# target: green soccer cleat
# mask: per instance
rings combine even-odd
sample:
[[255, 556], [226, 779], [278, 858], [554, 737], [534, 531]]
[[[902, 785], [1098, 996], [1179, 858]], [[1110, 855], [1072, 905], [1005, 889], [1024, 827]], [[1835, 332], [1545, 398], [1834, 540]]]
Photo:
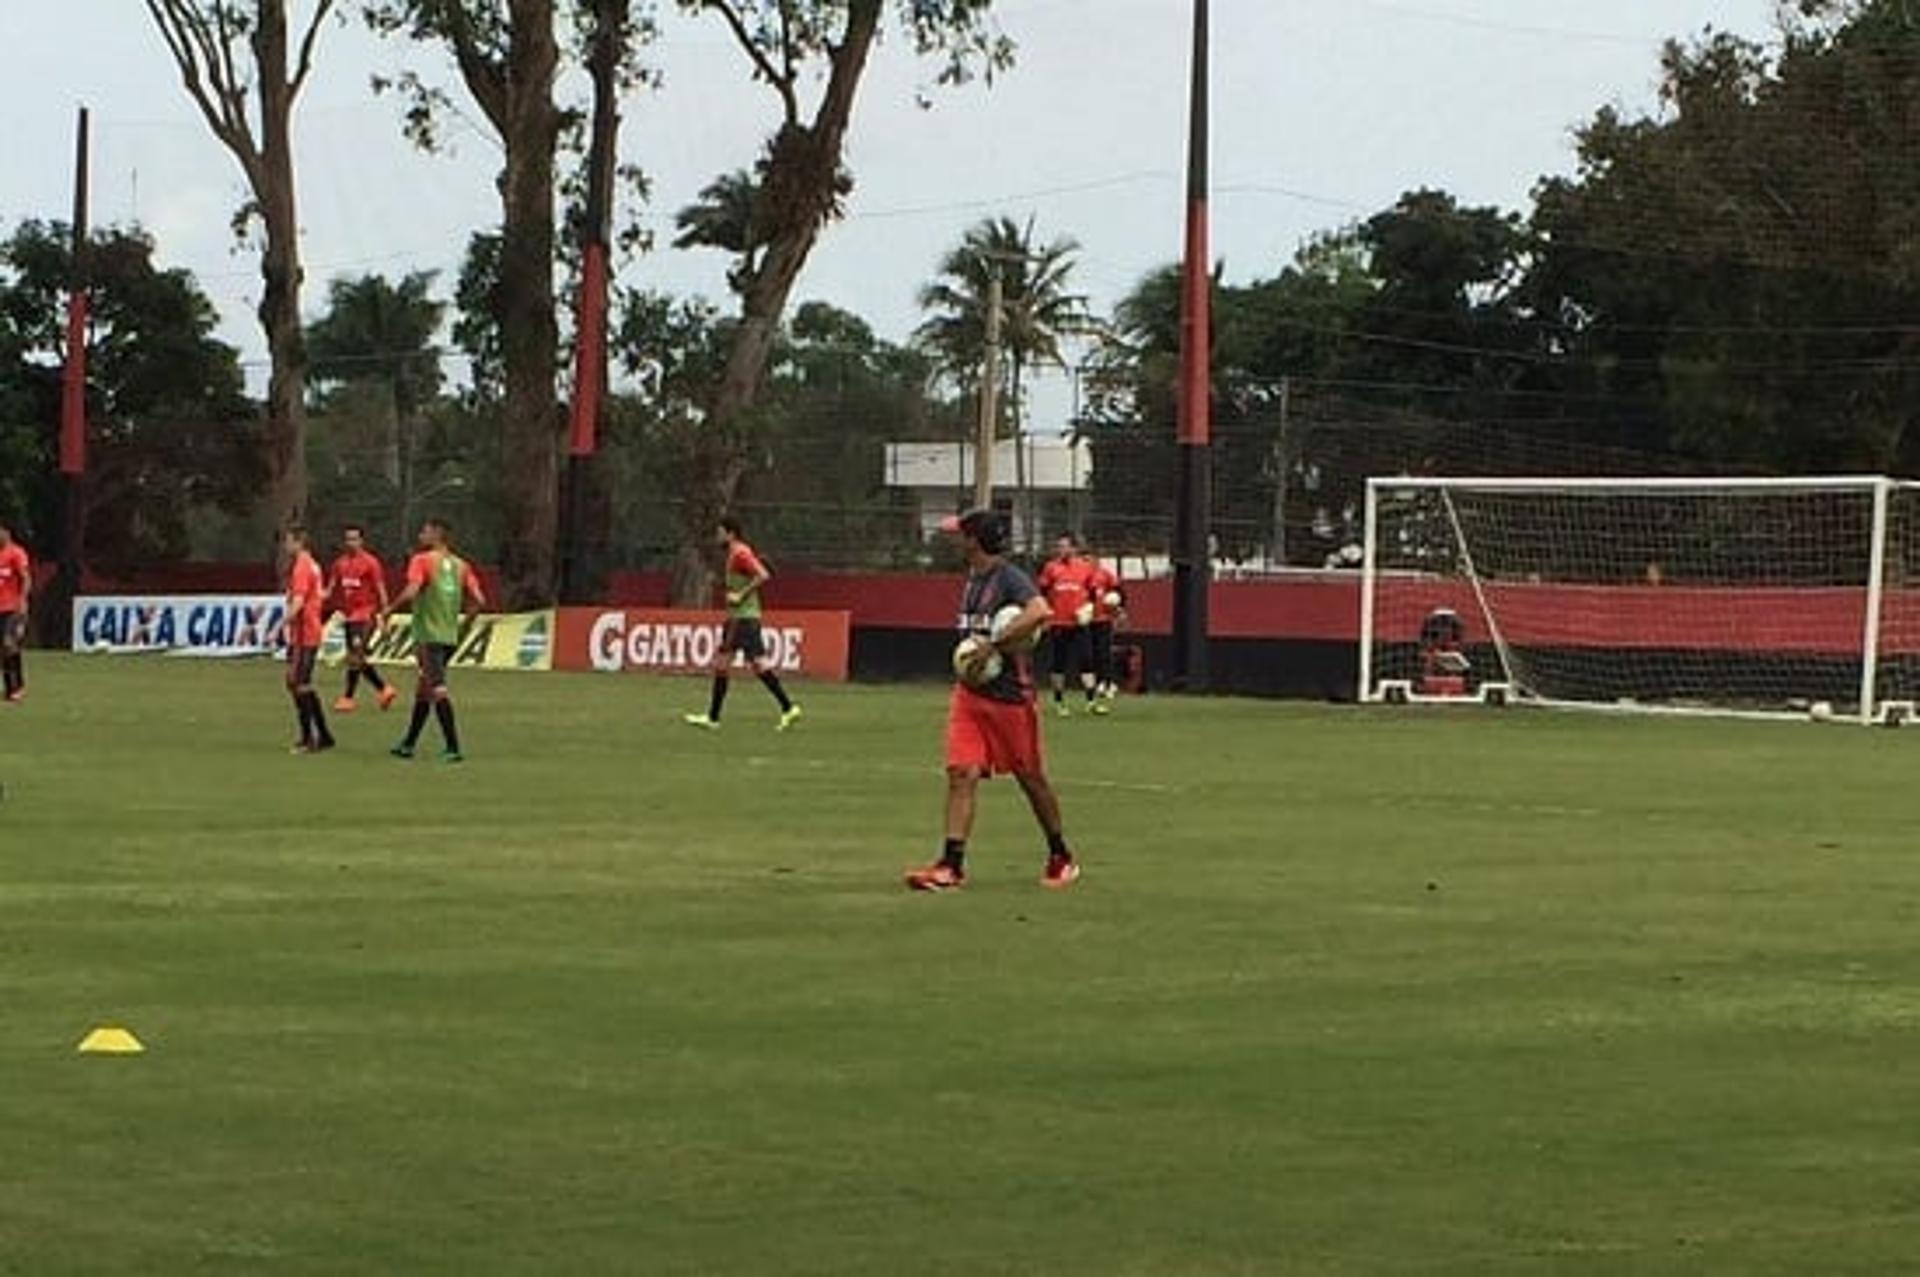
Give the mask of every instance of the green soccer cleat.
[[717, 731], [720, 727], [720, 723], [704, 714], [689, 713], [683, 716], [683, 720], [686, 725], [708, 731]]
[[415, 756], [415, 748], [403, 742], [392, 747], [389, 752], [393, 757], [405, 760], [412, 760]]
[[1109, 716], [1112, 712], [1112, 706], [1105, 700], [1097, 699], [1089, 704], [1088, 711], [1092, 716]]
[[459, 764], [464, 762], [464, 756], [459, 750], [447, 749], [440, 754], [441, 761], [448, 764]]
[[798, 723], [803, 716], [803, 710], [799, 705], [795, 704], [781, 714], [776, 730], [780, 732], [786, 732]]

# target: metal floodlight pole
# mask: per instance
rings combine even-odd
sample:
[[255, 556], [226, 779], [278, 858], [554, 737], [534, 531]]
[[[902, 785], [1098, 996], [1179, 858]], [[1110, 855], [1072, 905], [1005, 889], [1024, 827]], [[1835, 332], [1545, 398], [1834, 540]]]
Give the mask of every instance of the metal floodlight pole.
[[1202, 691], [1208, 686], [1208, 650], [1212, 490], [1211, 413], [1212, 405], [1210, 235], [1209, 205], [1210, 165], [1209, 0], [1194, 0], [1188, 196], [1181, 333], [1178, 439], [1179, 462], [1174, 535], [1174, 685], [1181, 690]]

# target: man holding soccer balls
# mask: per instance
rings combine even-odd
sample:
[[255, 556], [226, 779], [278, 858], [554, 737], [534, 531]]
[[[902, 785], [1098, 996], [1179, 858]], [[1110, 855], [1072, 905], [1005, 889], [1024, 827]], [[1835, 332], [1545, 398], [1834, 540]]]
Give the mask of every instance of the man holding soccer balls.
[[1046, 774], [1032, 673], [1032, 647], [1053, 613], [1030, 576], [1006, 560], [1008, 529], [1000, 514], [980, 508], [943, 524], [943, 530], [960, 538], [970, 572], [962, 596], [960, 627], [965, 635], [953, 654], [956, 683], [950, 703], [947, 736], [946, 836], [940, 860], [906, 875], [906, 886], [915, 891], [938, 892], [958, 889], [966, 883], [965, 855], [974, 820], [979, 783], [992, 776], [1011, 775], [1021, 787], [1046, 838], [1048, 854], [1040, 885], [1060, 891], [1076, 883], [1081, 871], [1065, 839], [1059, 800]]

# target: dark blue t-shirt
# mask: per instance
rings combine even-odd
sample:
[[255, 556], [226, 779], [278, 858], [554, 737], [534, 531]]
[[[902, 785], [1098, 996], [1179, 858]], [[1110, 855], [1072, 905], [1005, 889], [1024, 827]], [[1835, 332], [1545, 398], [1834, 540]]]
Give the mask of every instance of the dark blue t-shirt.
[[[994, 615], [1009, 605], [1023, 608], [1040, 593], [1033, 580], [1017, 567], [1001, 559], [980, 572], [970, 575], [964, 590], [959, 626], [963, 633], [990, 637]], [[1014, 704], [1025, 703], [1032, 696], [1031, 657], [1027, 652], [1006, 653], [1001, 674], [989, 683], [971, 690], [994, 700]]]

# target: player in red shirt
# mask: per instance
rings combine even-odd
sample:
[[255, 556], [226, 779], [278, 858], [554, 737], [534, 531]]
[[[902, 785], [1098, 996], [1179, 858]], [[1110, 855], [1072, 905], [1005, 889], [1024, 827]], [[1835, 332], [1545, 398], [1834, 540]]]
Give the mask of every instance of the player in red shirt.
[[992, 636], [995, 616], [1009, 607], [1019, 611], [1018, 619], [998, 635], [1001, 670], [990, 680], [979, 667], [955, 685], [950, 703], [947, 731], [947, 773], [946, 836], [941, 859], [906, 876], [906, 886], [915, 891], [937, 892], [958, 889], [966, 883], [965, 854], [974, 821], [978, 786], [985, 777], [1011, 774], [1020, 785], [1045, 836], [1049, 853], [1041, 884], [1052, 889], [1068, 889], [1080, 878], [1080, 869], [1064, 837], [1060, 803], [1046, 772], [1026, 642], [1046, 624], [1051, 611], [1026, 573], [1006, 561], [1007, 528], [1003, 517], [982, 508], [942, 525], [961, 538], [970, 571], [961, 603], [960, 629], [974, 637]]
[[32, 565], [24, 547], [14, 540], [10, 528], [0, 521], [0, 674], [3, 678], [5, 702], [20, 703], [25, 697], [24, 659], [23, 655], [32, 590]]
[[375, 690], [381, 711], [389, 709], [398, 695], [372, 664], [368, 655], [375, 622], [387, 610], [389, 598], [384, 567], [378, 558], [366, 549], [363, 528], [349, 524], [343, 531], [342, 551], [330, 567], [327, 590], [327, 603], [341, 614], [346, 644], [347, 674], [345, 692], [333, 705], [335, 712], [348, 713], [355, 711], [358, 685], [363, 678]]
[[1082, 555], [1078, 538], [1069, 532], [1058, 537], [1055, 558], [1045, 565], [1037, 580], [1051, 607], [1049, 646], [1050, 679], [1056, 712], [1064, 717], [1069, 714], [1064, 697], [1067, 678], [1075, 676], [1081, 685], [1089, 712], [1104, 715], [1109, 707], [1097, 695], [1097, 681], [1093, 656], [1091, 624], [1095, 613], [1094, 590], [1095, 565]]
[[314, 668], [323, 636], [325, 586], [321, 568], [309, 550], [307, 530], [297, 525], [287, 528], [283, 535], [283, 551], [289, 562], [287, 578], [285, 636], [287, 648], [286, 685], [295, 707], [300, 735], [293, 749], [298, 753], [315, 753], [334, 748], [335, 742], [326, 723], [322, 704], [313, 687]]
[[1117, 694], [1114, 642], [1116, 627], [1124, 610], [1124, 596], [1121, 591], [1118, 573], [1093, 556], [1094, 571], [1091, 586], [1094, 608], [1091, 630], [1093, 666], [1096, 674], [1097, 689], [1102, 700], [1110, 703]]

